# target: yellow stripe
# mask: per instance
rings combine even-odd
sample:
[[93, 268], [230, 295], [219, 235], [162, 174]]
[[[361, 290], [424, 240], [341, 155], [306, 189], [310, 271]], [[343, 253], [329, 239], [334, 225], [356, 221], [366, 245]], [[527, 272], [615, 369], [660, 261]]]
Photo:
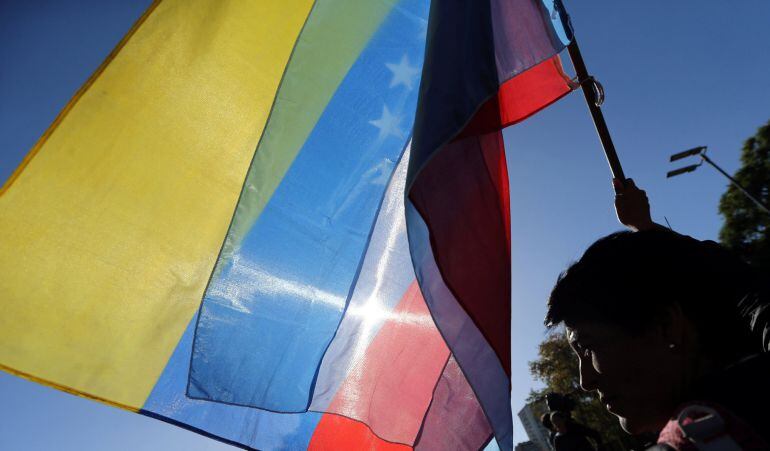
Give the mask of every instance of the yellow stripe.
[[110, 63], [160, 2], [162, 0], [154, 0], [153, 2], [136, 22], [132, 26], [127, 33], [105, 59], [96, 70], [82, 86], [78, 90], [31, 149], [25, 156], [19, 165], [3, 185], [0, 189], [0, 196], [2, 196], [10, 187], [19, 175], [26, 167], [42, 146], [68, 113], [81, 97]]
[[294, 43], [311, 6], [312, 0], [239, 1], [209, 0], [167, 0], [154, 4], [61, 114], [33, 150], [0, 199], [0, 363], [5, 369], [130, 409], [140, 409], [198, 305], [224, 235], [252, 155]]
[[102, 403], [106, 405], [134, 412], [139, 412], [140, 409], [117, 403], [111, 401], [106, 399], [76, 390], [66, 386], [60, 385], [54, 382], [36, 377], [32, 375], [18, 371], [0, 364], [0, 370], [21, 378], [62, 391], [67, 393], [85, 398]]

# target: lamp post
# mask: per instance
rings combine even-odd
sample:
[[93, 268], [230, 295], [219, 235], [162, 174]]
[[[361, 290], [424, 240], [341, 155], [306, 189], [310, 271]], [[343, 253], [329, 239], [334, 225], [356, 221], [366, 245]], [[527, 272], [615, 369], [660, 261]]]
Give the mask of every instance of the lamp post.
[[699, 146], [670, 156], [670, 162], [676, 161], [691, 156], [700, 156], [701, 160], [699, 163], [680, 168], [667, 172], [667, 178], [669, 178], [686, 173], [695, 171], [701, 165], [705, 162], [712, 166], [723, 175], [747, 197], [755, 203], [757, 207], [769, 214], [770, 214], [770, 208], [747, 191], [744, 187], [725, 171], [710, 159], [706, 154], [707, 146]]

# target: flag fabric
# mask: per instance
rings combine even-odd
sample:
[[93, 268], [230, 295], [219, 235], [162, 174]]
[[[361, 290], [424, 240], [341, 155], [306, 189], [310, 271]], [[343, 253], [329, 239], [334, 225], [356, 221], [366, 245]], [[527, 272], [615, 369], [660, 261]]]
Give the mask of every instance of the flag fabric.
[[574, 89], [557, 58], [571, 36], [561, 5], [550, 0], [427, 1], [292, 0], [261, 2], [155, 1], [51, 125], [3, 187], [0, 197], [0, 303], [0, 369], [73, 393], [166, 421], [247, 449], [482, 449], [493, 439], [503, 449], [513, 448], [510, 400], [510, 242], [507, 179], [500, 129], [532, 114]]
[[510, 312], [511, 294], [510, 261], [510, 214], [507, 170], [501, 128], [526, 118], [572, 91], [576, 86], [562, 69], [558, 54], [570, 42], [572, 34], [568, 18], [560, 2], [490, 0], [482, 2], [433, 2], [431, 12], [427, 49], [407, 182], [406, 212], [411, 253], [417, 277], [434, 319], [480, 402], [500, 444], [511, 445], [511, 401], [498, 395], [510, 391]]

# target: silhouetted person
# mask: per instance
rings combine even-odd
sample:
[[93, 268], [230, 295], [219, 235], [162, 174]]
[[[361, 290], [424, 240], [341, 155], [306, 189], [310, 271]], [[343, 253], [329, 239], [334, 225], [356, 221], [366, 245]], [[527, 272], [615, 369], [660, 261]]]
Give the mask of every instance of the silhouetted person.
[[714, 426], [711, 439], [739, 444], [744, 449], [770, 449], [770, 416], [766, 413], [770, 402], [770, 354], [764, 353], [765, 338], [761, 335], [767, 328], [767, 275], [757, 275], [738, 258], [714, 242], [700, 241], [670, 231], [650, 221], [646, 195], [630, 183], [615, 197], [619, 220], [638, 232], [618, 232], [602, 238], [589, 247], [581, 258], [560, 275], [548, 301], [546, 324], [551, 327], [563, 323], [580, 365], [581, 386], [587, 391], [597, 391], [607, 409], [618, 417], [623, 428], [633, 435], [648, 432], [660, 433], [659, 443], [678, 449], [695, 449], [693, 442], [699, 439], [689, 424], [697, 422]]
[[587, 431], [593, 431], [575, 422], [564, 412], [557, 411], [551, 413], [550, 419], [556, 432], [553, 439], [553, 446], [555, 451], [594, 451], [595, 449], [588, 439]]
[[550, 418], [550, 413], [543, 413], [540, 418], [542, 424], [549, 432], [548, 442], [552, 449], [554, 445], [553, 441], [556, 434], [556, 430], [555, 430]]
[[543, 423], [551, 431], [550, 438], [551, 447], [555, 446], [553, 442], [556, 432], [549, 415], [554, 412], [558, 412], [566, 417], [567, 427], [572, 433], [591, 438], [601, 449], [601, 437], [598, 432], [578, 422], [572, 418], [571, 413], [575, 407], [575, 401], [569, 396], [554, 392], [550, 392], [545, 395], [545, 403], [550, 412], [540, 417]]
[[547, 407], [550, 412], [560, 411], [569, 415], [575, 407], [575, 402], [571, 397], [558, 393], [554, 392], [550, 392], [545, 395], [545, 402]]

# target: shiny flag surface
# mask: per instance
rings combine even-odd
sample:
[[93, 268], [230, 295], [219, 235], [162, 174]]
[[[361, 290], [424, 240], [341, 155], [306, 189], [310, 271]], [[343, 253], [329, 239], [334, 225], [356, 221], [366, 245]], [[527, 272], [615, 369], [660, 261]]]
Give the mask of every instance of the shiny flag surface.
[[494, 439], [503, 450], [513, 448], [509, 395], [510, 244], [507, 179], [500, 129], [527, 117], [574, 89], [556, 56], [571, 39], [561, 5], [542, 0], [428, 1], [303, 0], [244, 2], [162, 0], [154, 2], [55, 120], [4, 185], [0, 197], [0, 299], [0, 369], [89, 398], [148, 415], [248, 449], [482, 449]]

